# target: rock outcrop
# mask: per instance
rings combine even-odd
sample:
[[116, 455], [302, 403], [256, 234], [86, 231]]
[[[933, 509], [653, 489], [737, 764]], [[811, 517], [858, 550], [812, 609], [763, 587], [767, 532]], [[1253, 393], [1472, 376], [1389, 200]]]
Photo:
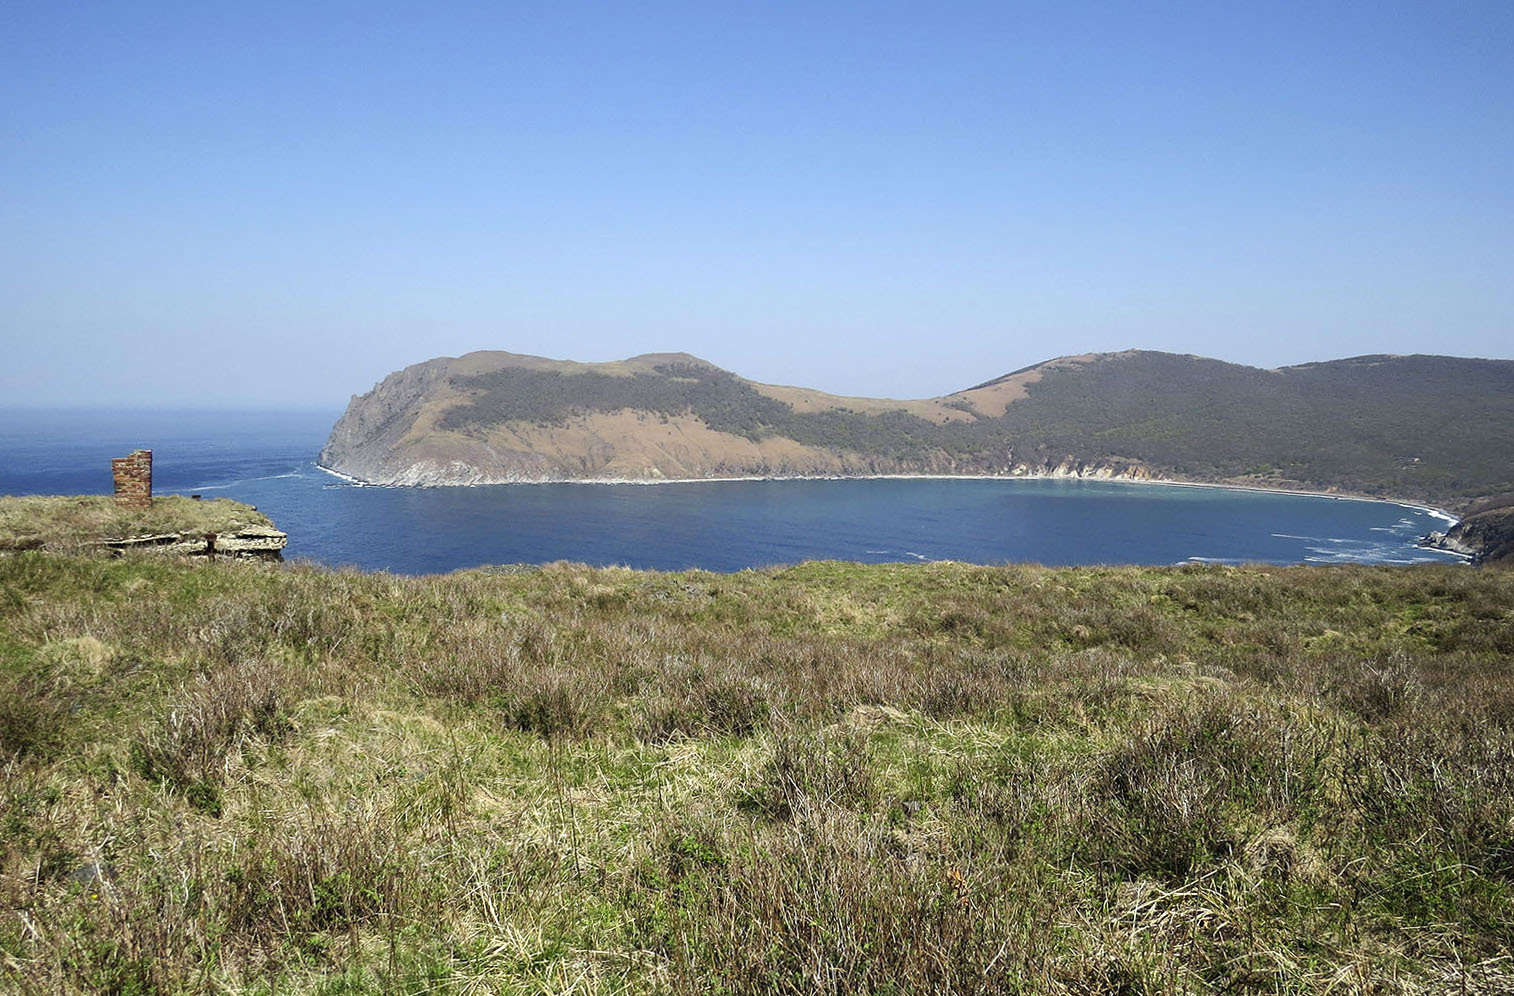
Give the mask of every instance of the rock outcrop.
[[1432, 532], [1421, 541], [1422, 546], [1457, 553], [1471, 558], [1474, 563], [1514, 563], [1514, 507], [1502, 507], [1473, 512], [1445, 532]]
[[106, 538], [96, 541], [94, 545], [120, 552], [131, 550], [150, 550], [185, 556], [205, 556], [215, 558], [281, 560], [283, 551], [287, 544], [287, 533], [269, 527], [247, 526], [221, 533], [167, 533]]

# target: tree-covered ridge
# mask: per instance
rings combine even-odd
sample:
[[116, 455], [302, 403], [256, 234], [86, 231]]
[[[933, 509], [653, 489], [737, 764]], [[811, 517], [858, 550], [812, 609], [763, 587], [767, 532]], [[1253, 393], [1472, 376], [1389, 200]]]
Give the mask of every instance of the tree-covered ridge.
[[1003, 415], [941, 424], [901, 410], [867, 414], [843, 408], [801, 412], [726, 371], [703, 364], [670, 363], [628, 376], [505, 368], [451, 380], [471, 398], [445, 412], [440, 427], [473, 435], [509, 421], [557, 426], [579, 415], [630, 409], [666, 416], [693, 415], [715, 430], [755, 441], [779, 437], [835, 451], [861, 454], [900, 471], [1000, 472], [1010, 465], [1140, 464], [1157, 473], [1194, 479], [1254, 479], [1453, 502], [1514, 491], [1514, 362], [1426, 356], [1358, 358], [1268, 371], [1190, 356], [1133, 351], [1074, 366], [1049, 367]]
[[1118, 454], [1185, 477], [1230, 477], [1249, 474], [1375, 493], [1461, 498], [1514, 491], [1514, 362], [1426, 356], [1367, 357], [1267, 371], [1193, 357], [1141, 351], [1081, 368], [1048, 373], [1003, 418], [1012, 435], [1044, 451], [1074, 453], [1090, 461]]

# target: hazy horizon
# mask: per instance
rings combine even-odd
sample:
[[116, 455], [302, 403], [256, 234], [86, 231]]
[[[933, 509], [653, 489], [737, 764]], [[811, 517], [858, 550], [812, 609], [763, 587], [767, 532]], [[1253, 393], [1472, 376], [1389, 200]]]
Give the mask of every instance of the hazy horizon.
[[1514, 357], [1514, 5], [1488, 2], [1375, 6], [885, 2], [860, 8], [832, 3], [430, 6], [9, 5], [0, 16], [0, 282], [0, 406], [336, 410], [392, 371], [432, 357], [492, 349], [592, 362], [685, 350], [750, 379], [854, 396], [935, 397], [1061, 355], [1142, 347], [1270, 368], [1376, 353]]
[[[209, 399], [197, 403], [161, 402], [140, 399], [113, 402], [81, 400], [69, 402], [46, 399], [0, 402], [0, 412], [11, 411], [43, 412], [48, 411], [106, 412], [115, 411], [170, 415], [176, 412], [260, 413], [283, 414], [341, 414], [351, 398], [365, 394], [378, 385], [376, 381], [339, 399], [320, 401], [219, 402]], [[1017, 368], [987, 375], [980, 381], [951, 388], [936, 395], [897, 396], [856, 392], [846, 396], [877, 398], [881, 400], [917, 400], [942, 396], [973, 387], [1024, 368]], [[1283, 366], [1295, 366], [1354, 359], [1374, 355], [1404, 356], [1423, 355], [1460, 359], [1510, 362], [1514, 360], [1500, 357], [1460, 356], [1449, 354], [1420, 353], [1416, 354], [1360, 354], [1316, 360], [1306, 360]], [[839, 395], [820, 385], [795, 381], [791, 382], [760, 382], [777, 386], [806, 388]], [[571, 357], [545, 357], [591, 364], [624, 360], [640, 354], [581, 360]], [[1077, 354], [1060, 354], [1039, 363]], [[684, 350], [658, 350], [657, 352], [688, 352]], [[1221, 357], [1199, 357], [1229, 362]], [[1131, 347], [1130, 351], [1146, 351], [1139, 347]], [[736, 375], [744, 376], [740, 370], [730, 370]], [[404, 368], [396, 367], [390, 374]]]

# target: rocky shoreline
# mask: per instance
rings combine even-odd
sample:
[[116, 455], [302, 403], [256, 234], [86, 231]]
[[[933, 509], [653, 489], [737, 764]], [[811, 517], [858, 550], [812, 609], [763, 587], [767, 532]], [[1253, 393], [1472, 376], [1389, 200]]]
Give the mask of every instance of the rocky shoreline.
[[1421, 547], [1455, 553], [1469, 558], [1473, 564], [1514, 562], [1514, 506], [1475, 511], [1443, 532], [1432, 532], [1421, 539]]
[[[1158, 477], [1140, 465], [1116, 467], [1096, 464], [1079, 465], [1070, 460], [1049, 470], [1035, 470], [1025, 465], [1016, 465], [1009, 473], [986, 474], [960, 473], [788, 474], [761, 474], [688, 478], [608, 478], [602, 477], [509, 479], [415, 484], [367, 481], [317, 463], [316, 468], [339, 479], [360, 487], [475, 487], [509, 485], [571, 484], [595, 485], [643, 485], [716, 483], [750, 481], [861, 480], [1086, 480], [1173, 487], [1214, 489], [1385, 503], [1425, 512], [1454, 525], [1460, 520], [1452, 511], [1422, 501], [1311, 488], [1307, 486], [1289, 487], [1230, 481], [1195, 481]], [[1422, 538], [1420, 545], [1427, 546], [1431, 537], [1443, 537], [1445, 533], [1435, 532]], [[1460, 553], [1450, 546], [1433, 548]]]
[[586, 484], [632, 484], [641, 485], [764, 480], [932, 479], [1068, 479], [1225, 486], [1229, 485], [1161, 480], [1140, 464], [1082, 463], [1070, 457], [1057, 464], [1014, 464], [997, 473], [966, 472], [856, 471], [825, 469], [776, 471], [763, 467], [750, 471], [718, 471], [707, 475], [675, 477], [654, 473], [643, 476], [570, 476], [548, 471], [532, 473], [513, 470], [494, 472], [458, 461], [444, 465], [420, 460], [395, 473], [384, 474], [382, 479], [371, 479], [318, 462], [316, 468], [355, 485], [391, 487], [460, 487], [529, 484], [581, 483]]

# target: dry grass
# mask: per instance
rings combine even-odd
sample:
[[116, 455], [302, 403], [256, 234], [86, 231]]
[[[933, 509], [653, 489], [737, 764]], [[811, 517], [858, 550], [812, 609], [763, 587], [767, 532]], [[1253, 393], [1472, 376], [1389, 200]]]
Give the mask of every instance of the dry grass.
[[1509, 992], [1514, 973], [1514, 574], [1466, 569], [1055, 569], [821, 564], [733, 575], [644, 573], [560, 565], [519, 573], [473, 572], [430, 578], [24, 553], [0, 557], [0, 991], [37, 994], [647, 992], [1364, 993]]

